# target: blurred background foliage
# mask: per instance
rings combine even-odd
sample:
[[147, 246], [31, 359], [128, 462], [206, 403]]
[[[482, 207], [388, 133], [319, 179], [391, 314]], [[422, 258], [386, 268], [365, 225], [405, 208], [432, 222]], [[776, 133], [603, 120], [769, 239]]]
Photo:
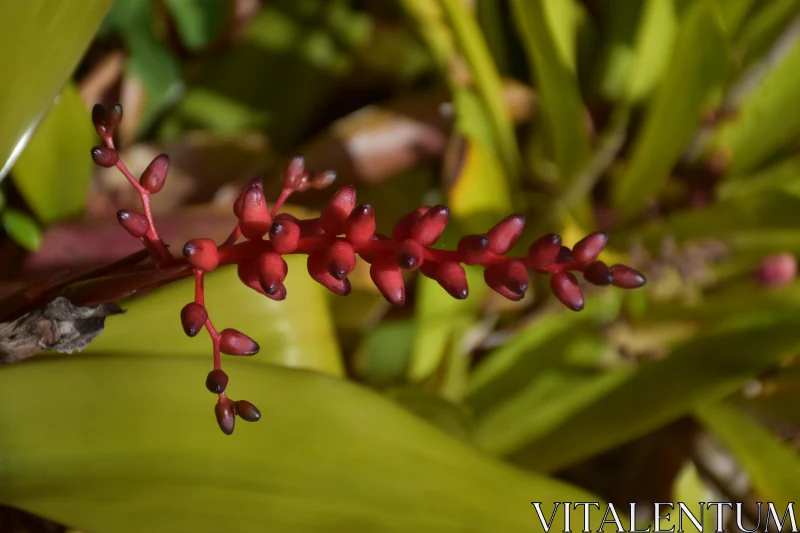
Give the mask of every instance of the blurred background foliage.
[[[260, 175], [273, 198], [282, 164], [299, 152], [312, 168], [336, 170], [339, 185], [353, 183], [377, 212], [379, 231], [388, 231], [399, 216], [423, 204], [446, 203], [454, 216], [442, 243], [452, 246], [463, 233], [480, 232], [513, 211], [527, 215], [526, 244], [543, 232], [559, 232], [569, 246], [595, 228], [611, 231], [607, 261], [625, 260], [648, 275], [648, 286], [636, 292], [590, 288], [586, 311], [574, 314], [558, 304], [539, 279], [522, 302], [511, 304], [484, 288], [480, 271], [470, 271], [471, 298], [456, 302], [427, 277], [410, 277], [410, 299], [403, 309], [389, 309], [361, 267], [353, 275], [353, 294], [334, 297], [305, 276], [303, 259], [290, 260], [287, 301], [274, 303], [243, 287], [230, 267], [209, 275], [207, 300], [217, 321], [252, 335], [263, 347], [258, 357], [228, 363], [233, 393], [255, 401], [265, 419], [226, 438], [217, 430], [203, 381], [211, 363], [208, 343], [183, 337], [177, 311], [192, 296], [189, 279], [120, 303], [128, 313], [108, 320], [106, 330], [82, 355], [49, 355], [0, 371], [0, 503], [89, 532], [166, 531], [530, 531], [539, 526], [531, 501], [730, 501], [742, 501], [755, 525], [757, 500], [784, 504], [800, 494], [800, 365], [800, 284], [794, 280], [800, 245], [800, 115], [793, 106], [800, 91], [800, 3], [796, 0], [202, 0], [31, 0], [0, 4], [5, 82], [0, 88], [0, 156], [5, 179], [0, 185], [0, 277], [3, 291], [67, 270], [108, 262], [139, 248], [115, 222], [114, 213], [139, 201], [119, 175], [92, 167], [87, 151], [95, 142], [88, 111], [94, 103], [122, 103], [125, 109], [118, 145], [130, 168], [140, 172], [157, 153], [169, 152], [174, 168], [154, 207], [163, 237], [175, 246], [193, 237], [225, 238], [232, 225], [231, 201], [247, 181]], [[62, 527], [7, 509], [0, 517], [0, 527]], [[317, 212], [332, 190], [292, 197], [297, 212]]]

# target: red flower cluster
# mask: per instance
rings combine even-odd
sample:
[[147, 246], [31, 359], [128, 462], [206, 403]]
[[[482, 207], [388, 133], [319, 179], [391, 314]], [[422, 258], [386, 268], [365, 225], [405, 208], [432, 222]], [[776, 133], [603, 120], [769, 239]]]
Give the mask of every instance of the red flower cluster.
[[[646, 284], [643, 275], [626, 265], [609, 266], [597, 259], [609, 239], [606, 232], [596, 232], [584, 238], [570, 250], [556, 234], [545, 235], [531, 244], [525, 257], [505, 257], [521, 236], [526, 219], [520, 215], [510, 215], [484, 234], [463, 236], [455, 251], [432, 248], [444, 231], [450, 216], [449, 208], [441, 205], [420, 207], [397, 221], [390, 237], [376, 233], [375, 214], [370, 204], [357, 205], [355, 188], [347, 185], [336, 192], [318, 218], [301, 220], [279, 210], [293, 192], [329, 186], [335, 179], [334, 172], [308, 172], [301, 157], [294, 157], [283, 171], [281, 192], [273, 207], [269, 206], [260, 180], [249, 184], [234, 203], [233, 211], [238, 221], [228, 239], [220, 245], [207, 238], [192, 239], [182, 248], [184, 259], [191, 265], [195, 279], [195, 299], [181, 310], [181, 320], [185, 333], [192, 338], [204, 327], [213, 341], [214, 368], [207, 377], [206, 388], [220, 397], [214, 411], [223, 433], [232, 434], [236, 416], [251, 422], [261, 418], [258, 409], [249, 402], [229, 400], [225, 393], [229, 378], [221, 368], [220, 354], [253, 356], [260, 349], [256, 342], [236, 329], [215, 330], [204, 305], [204, 275], [221, 265], [236, 264], [242, 283], [273, 300], [283, 300], [288, 295], [284, 284], [288, 271], [283, 254], [306, 254], [309, 276], [335, 294], [345, 296], [352, 290], [348, 276], [356, 267], [357, 256], [370, 264], [370, 277], [385, 299], [395, 305], [403, 305], [406, 296], [403, 273], [417, 270], [440, 284], [453, 298], [464, 299], [469, 293], [464, 265], [483, 265], [486, 285], [511, 301], [522, 300], [529, 286], [529, 270], [550, 276], [552, 293], [571, 310], [580, 311], [584, 306], [584, 296], [574, 272], [582, 272], [585, 280], [593, 285], [611, 285], [632, 290]], [[144, 213], [119, 211], [118, 221], [132, 236], [141, 239], [157, 266], [164, 267], [183, 260], [172, 257], [156, 232], [150, 208], [150, 195], [162, 189], [170, 164], [166, 154], [155, 158], [137, 181], [124, 165], [115, 150], [112, 135], [123, 114], [119, 104], [107, 111], [99, 105], [93, 109], [93, 123], [106, 145], [91, 149], [94, 162], [105, 167], [116, 166], [140, 194]]]

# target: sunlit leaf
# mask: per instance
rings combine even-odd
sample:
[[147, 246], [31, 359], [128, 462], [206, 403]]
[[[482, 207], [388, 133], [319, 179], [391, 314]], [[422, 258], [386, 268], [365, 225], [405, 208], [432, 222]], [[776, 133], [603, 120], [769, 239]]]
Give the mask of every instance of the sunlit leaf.
[[628, 166], [616, 185], [614, 200], [617, 207], [624, 212], [630, 214], [639, 212], [649, 200], [662, 191], [669, 178], [670, 172], [700, 123], [702, 110], [713, 90], [717, 88], [727, 69], [727, 42], [716, 2], [712, 0], [699, 0], [691, 5], [682, 16], [674, 50], [668, 68], [648, 110], [644, 125], [636, 140]]
[[[230, 327], [243, 332], [259, 343], [261, 349], [257, 355], [247, 358], [247, 363], [254, 365], [267, 363], [314, 370], [341, 376], [343, 372], [339, 350], [326, 301], [325, 289], [311, 279], [307, 274], [305, 260], [298, 256], [287, 256], [289, 271], [286, 281], [287, 297], [285, 301], [274, 301], [243, 285], [238, 278], [235, 266], [222, 268], [208, 275], [205, 280], [206, 304], [211, 318], [218, 330]], [[187, 338], [181, 326], [180, 309], [194, 297], [194, 281], [190, 278], [160, 288], [152, 293], [117, 303], [126, 311], [125, 315], [107, 321], [105, 331], [87, 348], [87, 352], [112, 354], [131, 353], [157, 357], [171, 355], [181, 355], [203, 358], [211, 365], [211, 343], [204, 332], [194, 338]]]
[[26, 249], [32, 251], [38, 249], [41, 244], [42, 238], [41, 230], [33, 219], [26, 214], [16, 209], [8, 209], [0, 213], [0, 220], [3, 228], [9, 236]]
[[722, 402], [700, 404], [693, 412], [707, 429], [730, 451], [747, 474], [760, 500], [773, 502], [781, 515], [786, 508], [786, 504], [795, 500], [800, 488], [800, 461], [795, 450], [787, 444], [782, 442], [765, 428], [736, 409]]
[[568, 180], [589, 154], [588, 138], [585, 128], [585, 115], [576, 77], [564, 61], [553, 29], [550, 25], [541, 1], [513, 0], [512, 4], [514, 19], [527, 54], [531, 72], [534, 74], [537, 88], [541, 95], [541, 106], [548, 139], [549, 149], [563, 179]]
[[738, 105], [736, 120], [727, 121], [720, 127], [714, 143], [714, 149], [726, 154], [728, 158], [727, 172], [731, 175], [741, 174], [749, 172], [783, 148], [800, 134], [800, 119], [794, 114], [785, 112], [793, 105], [793, 97], [800, 86], [800, 41], [788, 41], [771, 60], [770, 68], [754, 73], [748, 83], [751, 88]]
[[103, 17], [111, 4], [111, 0], [88, 0], [77, 3], [58, 0], [27, 0], [22, 2], [13, 1], [0, 4], [0, 37], [5, 52], [0, 59], [0, 71], [6, 73], [6, 80], [0, 87], [0, 115], [4, 124], [0, 130], [0, 181], [4, 178], [26, 145], [37, 125], [62, 89], [97, 30]]
[[621, 444], [677, 419], [702, 402], [723, 398], [738, 389], [748, 379], [775, 365], [796, 351], [800, 345], [796, 332], [798, 316], [785, 313], [783, 320], [748, 321], [724, 326], [684, 342], [665, 358], [656, 362], [642, 363], [638, 371], [591, 404], [553, 428], [539, 439], [520, 449], [508, 450], [511, 459], [538, 470], [550, 471], [557, 470]]
[[14, 183], [39, 220], [46, 224], [82, 215], [94, 166], [88, 152], [96, 142], [96, 136], [88, 113], [76, 87], [70, 83], [65, 86], [56, 102], [37, 129], [26, 148], [13, 168]]
[[[221, 435], [212, 415], [215, 398], [198, 385], [208, 369], [204, 362], [182, 357], [130, 357], [93, 355], [41, 359], [3, 369], [0, 373], [0, 402], [17, 405], [0, 413], [0, 452], [4, 458], [0, 479], [0, 501], [94, 533], [171, 532], [186, 529], [197, 532], [270, 530], [276, 532], [347, 531], [402, 532], [415, 531], [460, 532], [528, 532], [537, 522], [529, 501], [596, 501], [596, 497], [558, 481], [520, 473], [482, 455], [366, 389], [319, 374], [233, 362], [230, 394], [247, 398], [260, 408], [263, 418], [253, 425], [238, 421], [233, 436]], [[573, 529], [579, 528], [583, 517], [573, 512]], [[34, 383], [47, 394], [30, 394], [30, 383]]]

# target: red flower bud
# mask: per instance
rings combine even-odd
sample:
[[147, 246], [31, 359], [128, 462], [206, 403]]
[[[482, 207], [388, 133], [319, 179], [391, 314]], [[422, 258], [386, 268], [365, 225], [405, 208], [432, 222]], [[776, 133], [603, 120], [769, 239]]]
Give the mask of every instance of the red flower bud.
[[240, 220], [239, 225], [243, 234], [247, 239], [254, 240], [260, 240], [270, 229], [272, 222], [272, 218], [270, 214], [268, 205], [262, 188], [256, 185], [250, 185], [245, 191], [242, 201]]
[[469, 292], [465, 269], [460, 263], [450, 261], [446, 261], [438, 265], [436, 272], [436, 278], [439, 284], [453, 297], [457, 299], [464, 299], [468, 297]]
[[376, 257], [370, 268], [370, 277], [385, 299], [394, 305], [401, 306], [405, 301], [405, 289], [402, 274], [402, 269], [390, 259], [384, 256]]
[[299, 244], [300, 234], [300, 228], [297, 223], [289, 220], [274, 221], [269, 230], [269, 240], [274, 250], [280, 254], [288, 254], [294, 252]]
[[259, 256], [256, 262], [259, 282], [265, 294], [272, 296], [279, 293], [288, 272], [288, 265], [280, 254], [272, 251], [266, 251]]
[[584, 307], [584, 298], [581, 289], [575, 276], [569, 272], [560, 272], [551, 276], [550, 282], [552, 291], [555, 295], [565, 306], [574, 311], [581, 311]]
[[237, 266], [237, 275], [243, 284], [261, 294], [266, 295], [266, 293], [262, 287], [259, 278], [257, 261], [242, 261]]
[[166, 180], [170, 164], [169, 156], [165, 154], [161, 154], [154, 158], [143, 173], [140, 179], [140, 184], [147, 190], [152, 193], [158, 193], [163, 187]]
[[224, 392], [227, 386], [229, 379], [227, 374], [222, 369], [213, 369], [208, 375], [206, 381], [206, 386], [209, 391], [215, 394], [220, 394]]
[[346, 278], [339, 280], [335, 279], [329, 272], [327, 266], [327, 259], [325, 251], [320, 251], [309, 254], [307, 262], [307, 268], [310, 275], [313, 279], [334, 293], [341, 296], [347, 296], [351, 291], [351, 286], [350, 281]]
[[345, 222], [345, 235], [348, 241], [355, 246], [363, 245], [372, 240], [376, 227], [374, 212], [373, 208], [367, 204], [356, 206]]
[[149, 223], [147, 219], [144, 215], [135, 212], [124, 210], [117, 211], [117, 217], [120, 224], [128, 233], [137, 238], [144, 238], [149, 230]]
[[423, 206], [407, 214], [398, 221], [396, 223], [393, 228], [392, 236], [396, 241], [401, 241], [410, 237], [412, 229], [422, 216], [431, 209], [427, 206]]
[[489, 250], [495, 254], [504, 254], [512, 248], [522, 234], [525, 224], [525, 217], [517, 214], [508, 217], [490, 229], [487, 235], [489, 242]]
[[116, 150], [103, 146], [94, 146], [91, 151], [91, 155], [94, 162], [99, 166], [109, 168], [115, 165], [119, 160]]
[[539, 238], [530, 245], [528, 252], [528, 256], [531, 262], [532, 268], [543, 268], [556, 262], [557, 258], [562, 247], [562, 241], [560, 236], [555, 234], [549, 234]]
[[237, 218], [241, 218], [242, 210], [244, 199], [250, 186], [257, 186], [263, 190], [263, 181], [259, 178], [251, 180], [247, 187], [245, 187], [235, 201], [233, 206], [233, 210], [234, 214]]
[[438, 205], [433, 207], [420, 217], [411, 228], [411, 238], [418, 242], [423, 246], [429, 246], [435, 243], [439, 238], [443, 232], [449, 220], [450, 212], [448, 208], [442, 205]]
[[219, 252], [216, 244], [212, 239], [204, 238], [190, 240], [186, 243], [183, 249], [183, 253], [193, 268], [209, 272], [214, 270], [219, 265]]
[[462, 262], [468, 265], [477, 265], [483, 263], [488, 256], [490, 244], [489, 238], [485, 235], [467, 235], [460, 239], [457, 246], [457, 251]]
[[336, 240], [326, 249], [326, 262], [327, 270], [334, 279], [339, 280], [345, 279], [356, 267], [356, 257], [352, 245], [344, 241]]
[[244, 355], [249, 356], [258, 353], [260, 347], [255, 341], [246, 335], [234, 329], [226, 328], [220, 334], [220, 352], [230, 355]]
[[106, 109], [100, 104], [95, 104], [92, 109], [91, 115], [92, 121], [95, 127], [96, 131], [100, 137], [106, 137], [108, 130], [106, 126]]
[[611, 267], [610, 270], [613, 277], [612, 284], [617, 287], [628, 289], [636, 289], [646, 284], [646, 278], [636, 270], [625, 265], [618, 264]]
[[422, 245], [417, 241], [410, 239], [406, 239], [397, 244], [393, 252], [393, 257], [397, 264], [402, 268], [411, 271], [417, 270], [423, 262], [423, 255], [424, 251]]
[[112, 132], [118, 126], [122, 119], [123, 115], [123, 109], [121, 105], [117, 103], [110, 108], [107, 112], [105, 122], [106, 127]]
[[240, 400], [235, 402], [235, 410], [236, 414], [246, 421], [253, 422], [260, 420], [261, 414], [255, 405], [245, 400]]
[[233, 433], [235, 424], [235, 415], [234, 402], [226, 398], [220, 398], [219, 402], [215, 406], [215, 415], [220, 428], [226, 435], [230, 435]]
[[434, 261], [426, 260], [422, 264], [419, 270], [423, 275], [435, 281], [438, 281], [438, 269], [440, 264]]
[[613, 280], [613, 277], [610, 269], [603, 261], [594, 261], [585, 268], [583, 273], [584, 279], [595, 285], [603, 286], [611, 284]]
[[282, 178], [283, 187], [292, 190], [298, 190], [301, 185], [302, 180], [305, 173], [305, 164], [303, 156], [294, 156], [287, 164], [283, 171]]
[[505, 284], [507, 268], [505, 264], [499, 264], [488, 267], [484, 270], [484, 279], [489, 287], [506, 298], [512, 301], [518, 301], [522, 299], [525, 294], [510, 290]]
[[588, 263], [597, 259], [607, 243], [609, 237], [607, 232], [595, 232], [584, 238], [575, 245], [572, 250], [572, 258], [582, 264]]
[[338, 190], [323, 210], [320, 219], [323, 230], [330, 236], [340, 235], [344, 232], [346, 220], [353, 210], [356, 204], [356, 191], [353, 186], [349, 185]]
[[196, 336], [203, 327], [208, 319], [208, 315], [204, 306], [195, 302], [191, 302], [182, 308], [180, 315], [182, 326], [186, 335], [190, 337]]
[[504, 266], [503, 279], [504, 286], [513, 292], [522, 295], [527, 291], [529, 283], [529, 277], [525, 266], [523, 262], [517, 259], [513, 259], [506, 262]]
[[769, 287], [782, 287], [793, 283], [797, 276], [797, 261], [794, 255], [787, 253], [782, 253], [769, 256], [763, 259], [755, 273], [755, 279], [757, 283]]

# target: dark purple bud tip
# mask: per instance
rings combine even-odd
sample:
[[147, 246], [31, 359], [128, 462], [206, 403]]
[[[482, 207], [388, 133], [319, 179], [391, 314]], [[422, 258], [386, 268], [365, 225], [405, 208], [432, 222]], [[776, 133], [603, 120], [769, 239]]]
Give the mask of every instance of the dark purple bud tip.
[[260, 420], [261, 414], [255, 405], [245, 400], [240, 400], [235, 403], [235, 408], [236, 414], [246, 421], [253, 422]]
[[123, 115], [123, 109], [121, 104], [117, 103], [110, 108], [107, 112], [106, 119], [106, 125], [109, 129], [113, 130], [118, 126], [122, 119]]
[[106, 110], [104, 106], [100, 104], [95, 104], [92, 109], [91, 115], [92, 121], [95, 126], [102, 125], [104, 126], [106, 122]]
[[572, 261], [573, 257], [572, 252], [568, 247], [561, 246], [555, 260], [556, 263], [564, 263]]
[[227, 386], [229, 378], [223, 370], [219, 369], [213, 369], [208, 375], [206, 381], [206, 386], [209, 391], [215, 394], [220, 394], [224, 392]]
[[233, 433], [235, 424], [235, 415], [234, 402], [226, 398], [224, 399], [220, 398], [220, 401], [215, 406], [215, 414], [220, 428], [226, 435], [230, 435]]

